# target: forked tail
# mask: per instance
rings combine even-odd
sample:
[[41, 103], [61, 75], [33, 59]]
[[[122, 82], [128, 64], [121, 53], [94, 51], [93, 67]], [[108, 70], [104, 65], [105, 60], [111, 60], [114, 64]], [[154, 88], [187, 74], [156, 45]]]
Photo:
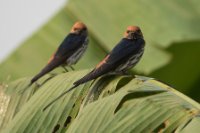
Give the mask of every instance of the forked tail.
[[69, 92], [78, 86], [80, 85], [75, 85], [73, 86], [69, 89], [64, 92], [57, 97], [44, 107], [43, 111], [44, 111], [49, 107], [55, 102], [67, 93]]
[[30, 86], [40, 78], [48, 72], [44, 71], [41, 71], [41, 72], [32, 78], [30, 82], [25, 88], [22, 92], [22, 93], [26, 91]]
[[51, 62], [44, 67], [40, 72], [41, 73], [39, 73], [31, 79], [30, 85], [37, 81], [39, 79], [46, 74], [51, 71], [55, 68], [62, 64], [64, 59], [65, 58], [61, 59], [57, 60], [59, 59], [55, 60], [57, 59], [51, 61]]
[[33, 83], [29, 83], [21, 92], [20, 90], [20, 93], [24, 93], [32, 84]]

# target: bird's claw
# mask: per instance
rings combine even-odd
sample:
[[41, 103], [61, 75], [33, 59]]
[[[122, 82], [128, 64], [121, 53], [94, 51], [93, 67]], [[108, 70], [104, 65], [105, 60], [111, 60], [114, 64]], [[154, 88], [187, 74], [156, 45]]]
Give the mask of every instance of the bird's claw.
[[75, 69], [71, 66], [69, 66], [73, 72]]
[[65, 70], [64, 73], [66, 72], [70, 72], [67, 70], [68, 69], [63, 66], [61, 67]]
[[41, 84], [40, 84], [36, 82], [35, 85], [37, 88], [41, 87]]

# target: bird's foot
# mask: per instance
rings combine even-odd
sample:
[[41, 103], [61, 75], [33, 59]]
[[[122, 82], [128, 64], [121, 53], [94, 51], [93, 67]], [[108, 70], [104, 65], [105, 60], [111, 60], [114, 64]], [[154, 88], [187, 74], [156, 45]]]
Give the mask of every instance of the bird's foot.
[[62, 68], [64, 69], [64, 73], [66, 72], [70, 72], [66, 69], [68, 68], [65, 68], [63, 65]]
[[73, 72], [75, 69], [71, 66], [69, 66]]
[[36, 82], [35, 85], [37, 88], [41, 87], [41, 84], [40, 84]]
[[124, 76], [128, 76], [132, 77], [135, 76], [127, 71], [119, 71], [121, 72], [116, 72], [116, 75]]
[[50, 76], [53, 77], [57, 75], [56, 73], [49, 73]]

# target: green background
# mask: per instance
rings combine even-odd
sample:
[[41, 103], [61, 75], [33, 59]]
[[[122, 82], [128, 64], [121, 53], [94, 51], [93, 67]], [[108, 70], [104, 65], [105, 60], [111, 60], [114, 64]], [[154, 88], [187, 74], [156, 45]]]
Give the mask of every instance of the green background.
[[[75, 67], [77, 70], [91, 68], [95, 66], [115, 45], [122, 37], [125, 30], [128, 25], [138, 25], [142, 29], [146, 42], [146, 46], [145, 53], [141, 62], [133, 69], [133, 73], [148, 76], [158, 79], [170, 85], [199, 102], [200, 102], [199, 92], [200, 84], [200, 64], [199, 60], [200, 54], [200, 0], [167, 0], [169, 1], [163, 0], [158, 1], [154, 0], [101, 0], [71, 0], [58, 12], [41, 28], [21, 44], [5, 61], [0, 64], [0, 82], [7, 82], [12, 81], [21, 77], [33, 76], [35, 74], [46, 64], [51, 55], [63, 39], [68, 33], [71, 27], [75, 21], [80, 20], [84, 22], [88, 26], [90, 37], [90, 43], [87, 51], [83, 58], [79, 61]], [[54, 71], [59, 72], [64, 71], [59, 68]]]

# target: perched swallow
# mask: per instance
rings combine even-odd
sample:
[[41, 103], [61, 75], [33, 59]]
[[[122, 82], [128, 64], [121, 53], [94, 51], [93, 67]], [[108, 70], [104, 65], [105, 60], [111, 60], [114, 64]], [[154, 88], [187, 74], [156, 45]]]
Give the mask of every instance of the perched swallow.
[[86, 25], [81, 22], [76, 22], [73, 26], [70, 32], [63, 41], [58, 48], [56, 52], [52, 55], [47, 64], [41, 71], [42, 72], [38, 73], [35, 77], [33, 77], [30, 83], [30, 85], [32, 84], [40, 78], [57, 67], [62, 66], [70, 66], [77, 63], [77, 61], [81, 58], [83, 54], [86, 50], [88, 43], [88, 34]]
[[126, 31], [124, 34], [124, 38], [121, 39], [121, 40], [105, 58], [98, 64], [96, 66], [93, 70], [84, 76], [84, 77], [73, 83], [75, 85], [63, 93], [55, 99], [44, 108], [44, 110], [54, 102], [67, 93], [78, 86], [89, 81], [97, 78], [103, 75], [108, 74], [126, 74], [128, 70], [135, 66], [138, 63], [142, 56], [144, 51], [145, 41], [143, 37], [143, 35], [139, 27], [135, 26], [128, 26]]

